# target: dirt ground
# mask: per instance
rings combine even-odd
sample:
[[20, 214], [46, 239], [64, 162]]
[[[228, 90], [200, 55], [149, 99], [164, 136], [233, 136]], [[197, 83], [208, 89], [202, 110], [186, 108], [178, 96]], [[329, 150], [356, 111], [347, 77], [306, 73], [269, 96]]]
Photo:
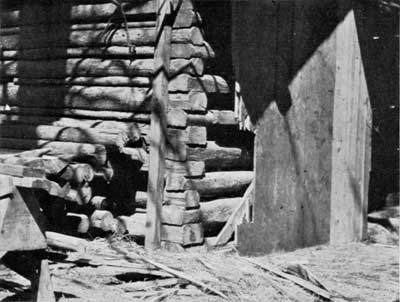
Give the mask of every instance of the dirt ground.
[[[260, 263], [271, 263], [283, 268], [292, 263], [302, 264], [311, 272], [328, 288], [341, 296], [343, 301], [399, 301], [399, 248], [395, 245], [357, 243], [344, 246], [319, 246], [286, 253], [277, 253], [262, 257], [251, 258]], [[184, 272], [226, 294], [229, 301], [321, 301], [317, 297], [289, 281], [274, 276], [250, 263], [243, 257], [239, 257], [234, 249], [227, 248], [206, 253], [197, 250], [181, 253], [159, 252], [145, 256]], [[160, 280], [159, 277], [138, 273], [133, 269], [104, 266], [79, 266], [69, 263], [51, 263], [50, 267], [57, 298], [61, 302], [99, 301], [189, 301], [225, 301], [227, 300], [204, 292], [191, 285], [183, 284], [174, 285], [173, 289], [159, 288], [140, 290], [137, 286], [142, 280]], [[26, 301], [29, 294], [29, 281], [1, 266], [0, 271], [0, 301]], [[93, 249], [102, 252], [107, 248], [108, 242], [100, 239], [93, 243]], [[132, 242], [119, 242], [127, 250], [138, 252], [138, 246]], [[160, 296], [161, 291], [166, 295]]]

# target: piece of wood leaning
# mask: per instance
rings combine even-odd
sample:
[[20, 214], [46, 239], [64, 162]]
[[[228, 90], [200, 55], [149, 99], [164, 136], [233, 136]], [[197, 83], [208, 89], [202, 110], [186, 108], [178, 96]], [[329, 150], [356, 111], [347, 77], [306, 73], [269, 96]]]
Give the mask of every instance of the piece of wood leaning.
[[150, 135], [151, 139], [150, 146], [150, 157], [148, 179], [148, 187], [147, 191], [148, 195], [146, 222], [145, 249], [152, 250], [160, 248], [161, 236], [161, 206], [163, 199], [164, 186], [166, 138], [164, 134], [166, 127], [166, 113], [168, 106], [168, 84], [172, 34], [171, 22], [170, 18], [172, 13], [167, 0], [157, 0], [157, 21], [156, 30], [158, 38], [157, 37], [154, 59], [154, 73], [152, 102]]

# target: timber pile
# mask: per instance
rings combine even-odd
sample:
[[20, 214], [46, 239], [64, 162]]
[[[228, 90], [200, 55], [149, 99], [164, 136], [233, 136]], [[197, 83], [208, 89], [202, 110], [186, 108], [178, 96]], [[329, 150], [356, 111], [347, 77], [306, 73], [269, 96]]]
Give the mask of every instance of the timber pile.
[[[44, 198], [50, 222], [57, 226], [61, 219], [76, 232], [85, 233], [91, 228], [140, 236], [144, 235], [148, 158], [151, 86], [154, 69], [154, 47], [156, 40], [156, 0], [150, 0], [133, 4], [128, 1], [117, 2], [101, 0], [17, 1], [2, 1], [0, 16], [0, 149], [14, 149], [1, 159], [6, 171], [18, 171], [24, 178], [32, 178], [34, 183], [47, 182], [41, 186], [57, 191], [53, 196], [66, 202], [56, 206]], [[173, 1], [173, 8], [177, 10], [173, 24], [169, 81], [169, 103], [167, 120], [166, 183], [162, 213], [162, 240], [183, 245], [201, 244], [204, 238], [202, 222], [224, 223], [251, 181], [252, 173], [234, 170], [251, 170], [251, 156], [242, 140], [244, 136], [236, 130], [237, 123], [233, 110], [222, 110], [218, 105], [218, 98], [225, 99], [232, 96], [228, 83], [219, 76], [205, 74], [205, 61], [214, 57], [214, 52], [204, 39], [201, 29], [201, 19], [190, 0]], [[31, 156], [22, 155], [15, 150], [29, 150], [43, 148], [47, 153]], [[209, 201], [206, 212], [201, 210], [203, 201]], [[222, 214], [214, 215], [213, 207]]]

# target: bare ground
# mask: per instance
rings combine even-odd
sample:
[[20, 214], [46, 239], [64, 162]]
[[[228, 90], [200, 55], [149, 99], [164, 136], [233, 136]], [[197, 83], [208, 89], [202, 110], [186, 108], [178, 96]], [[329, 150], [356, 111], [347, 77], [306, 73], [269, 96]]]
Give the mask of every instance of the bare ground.
[[[395, 245], [357, 243], [344, 246], [321, 246], [303, 249], [287, 253], [275, 253], [267, 256], [252, 258], [260, 263], [271, 263], [283, 268], [292, 263], [299, 263], [307, 268], [329, 289], [337, 293], [347, 301], [399, 301], [399, 248]], [[208, 284], [227, 295], [229, 301], [320, 301], [320, 298], [286, 280], [274, 276], [248, 262], [244, 257], [239, 257], [233, 248], [205, 253], [199, 249], [184, 253], [173, 253], [162, 251], [146, 256], [184, 272], [195, 278]], [[136, 273], [131, 269], [106, 266], [93, 267], [70, 264], [51, 263], [50, 267], [53, 275], [53, 281], [58, 301], [70, 302], [91, 301], [160, 301], [160, 292], [165, 293], [163, 301], [227, 301], [222, 298], [205, 293], [191, 285], [183, 284], [174, 285], [169, 293], [165, 287], [152, 289], [129, 291], [138, 281], [155, 279], [158, 277]], [[29, 293], [29, 281], [2, 267], [0, 267], [0, 301], [26, 301]], [[96, 240], [91, 247], [93, 253], [108, 250], [112, 252], [105, 240]], [[134, 242], [119, 241], [116, 243], [129, 251], [144, 253]], [[175, 291], [180, 288], [185, 290]]]

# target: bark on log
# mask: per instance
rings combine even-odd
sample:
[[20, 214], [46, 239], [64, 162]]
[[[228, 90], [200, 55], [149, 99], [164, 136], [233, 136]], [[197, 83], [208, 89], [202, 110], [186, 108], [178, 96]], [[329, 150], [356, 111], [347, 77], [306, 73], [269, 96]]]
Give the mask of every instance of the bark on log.
[[20, 150], [26, 150], [40, 148], [52, 149], [49, 153], [51, 155], [57, 156], [62, 159], [68, 160], [73, 159], [77, 159], [85, 157], [91, 157], [95, 158], [98, 162], [99, 166], [104, 165], [106, 160], [105, 158], [106, 150], [104, 145], [83, 144], [66, 142], [55, 142], [44, 140], [26, 139], [0, 138], [0, 148], [10, 149], [13, 148]]
[[[44, 26], [40, 26], [30, 27], [26, 26], [19, 28], [19, 32], [11, 34], [4, 33], [4, 30], [0, 30], [0, 43], [5, 50], [29, 49], [44, 48], [49, 46], [58, 48], [63, 47], [93, 47], [116, 46], [127, 46], [127, 38], [125, 29], [109, 30], [106, 33], [103, 29], [79, 30], [71, 30], [67, 27], [63, 26], [53, 26], [52, 24], [51, 28]], [[200, 46], [204, 45], [204, 41], [203, 36], [199, 28], [195, 27], [172, 30], [172, 43], [189, 43]], [[133, 45], [154, 45], [156, 38], [156, 31], [155, 27], [149, 27], [147, 28], [128, 28], [129, 38], [129, 43]]]
[[113, 230], [114, 226], [114, 218], [111, 212], [103, 210], [95, 210], [90, 217], [91, 228], [92, 227], [103, 230], [104, 231], [109, 231]]
[[[16, 6], [9, 9], [2, 7], [0, 18], [2, 26], [33, 25], [51, 23], [82, 23], [90, 21], [95, 22], [107, 21], [111, 18], [111, 20], [122, 20], [121, 10], [113, 3], [106, 3], [99, 1], [96, 3], [82, 3], [71, 1], [53, 1], [50, 6], [45, 2], [41, 4], [40, 2], [23, 3], [22, 5]], [[128, 1], [122, 1], [122, 11], [128, 20], [136, 19], [141, 15], [155, 15], [156, 11], [156, 0], [151, 0], [133, 4]], [[176, 8], [179, 4], [180, 10], [186, 11], [193, 11], [193, 5], [191, 1], [182, 1], [174, 0], [173, 4]], [[181, 24], [180, 17], [176, 22]]]
[[[26, 80], [20, 80], [21, 83], [42, 85], [49, 84], [57, 84], [61, 85], [68, 84], [74, 84], [73, 81], [83, 83], [87, 85], [96, 84], [96, 78], [89, 77], [105, 77], [110, 76], [110, 78], [105, 78], [101, 81], [97, 81], [98, 85], [121, 86], [126, 85], [133, 86], [135, 83], [121, 76], [131, 77], [136, 76], [152, 76], [154, 72], [154, 59], [138, 59], [134, 60], [120, 59], [108, 59], [108, 60], [92, 58], [78, 58], [76, 59], [36, 61], [30, 61], [26, 60], [20, 61], [2, 61], [0, 68], [0, 76], [5, 77], [22, 77]], [[170, 75], [175, 75], [181, 73], [187, 73], [197, 76], [204, 74], [204, 64], [202, 59], [196, 58], [192, 59], [173, 59], [170, 63]], [[203, 82], [212, 83], [212, 80], [206, 77]], [[36, 81], [27, 81], [31, 78], [41, 78]], [[223, 81], [220, 79], [220, 86], [224, 88]], [[90, 78], [76, 78], [86, 76]], [[218, 88], [216, 80], [214, 86]], [[59, 81], [51, 79], [63, 79]]]
[[[49, 60], [75, 58], [99, 58], [108, 59], [119, 58], [132, 59], [133, 55], [129, 47], [125, 46], [110, 46], [106, 47], [91, 47], [63, 48], [51, 47], [35, 49], [7, 50], [0, 50], [0, 58], [3, 60]], [[215, 57], [215, 53], [208, 43], [204, 42], [204, 45], [195, 45], [184, 43], [174, 43], [171, 47], [171, 59], [186, 59], [195, 58], [210, 59]], [[137, 46], [135, 49], [134, 58], [150, 57], [154, 56], [154, 46]]]
[[[60, 108], [85, 109], [114, 110], [140, 113], [140, 112], [150, 112], [150, 91], [144, 87], [140, 88], [134, 87], [104, 87], [64, 86], [60, 87], [54, 86], [22, 86], [9, 83], [7, 84], [0, 84], [0, 104], [3, 105], [33, 108]], [[206, 93], [194, 92], [182, 93], [170, 94], [170, 108], [197, 111], [204, 111], [207, 106], [207, 98]]]

